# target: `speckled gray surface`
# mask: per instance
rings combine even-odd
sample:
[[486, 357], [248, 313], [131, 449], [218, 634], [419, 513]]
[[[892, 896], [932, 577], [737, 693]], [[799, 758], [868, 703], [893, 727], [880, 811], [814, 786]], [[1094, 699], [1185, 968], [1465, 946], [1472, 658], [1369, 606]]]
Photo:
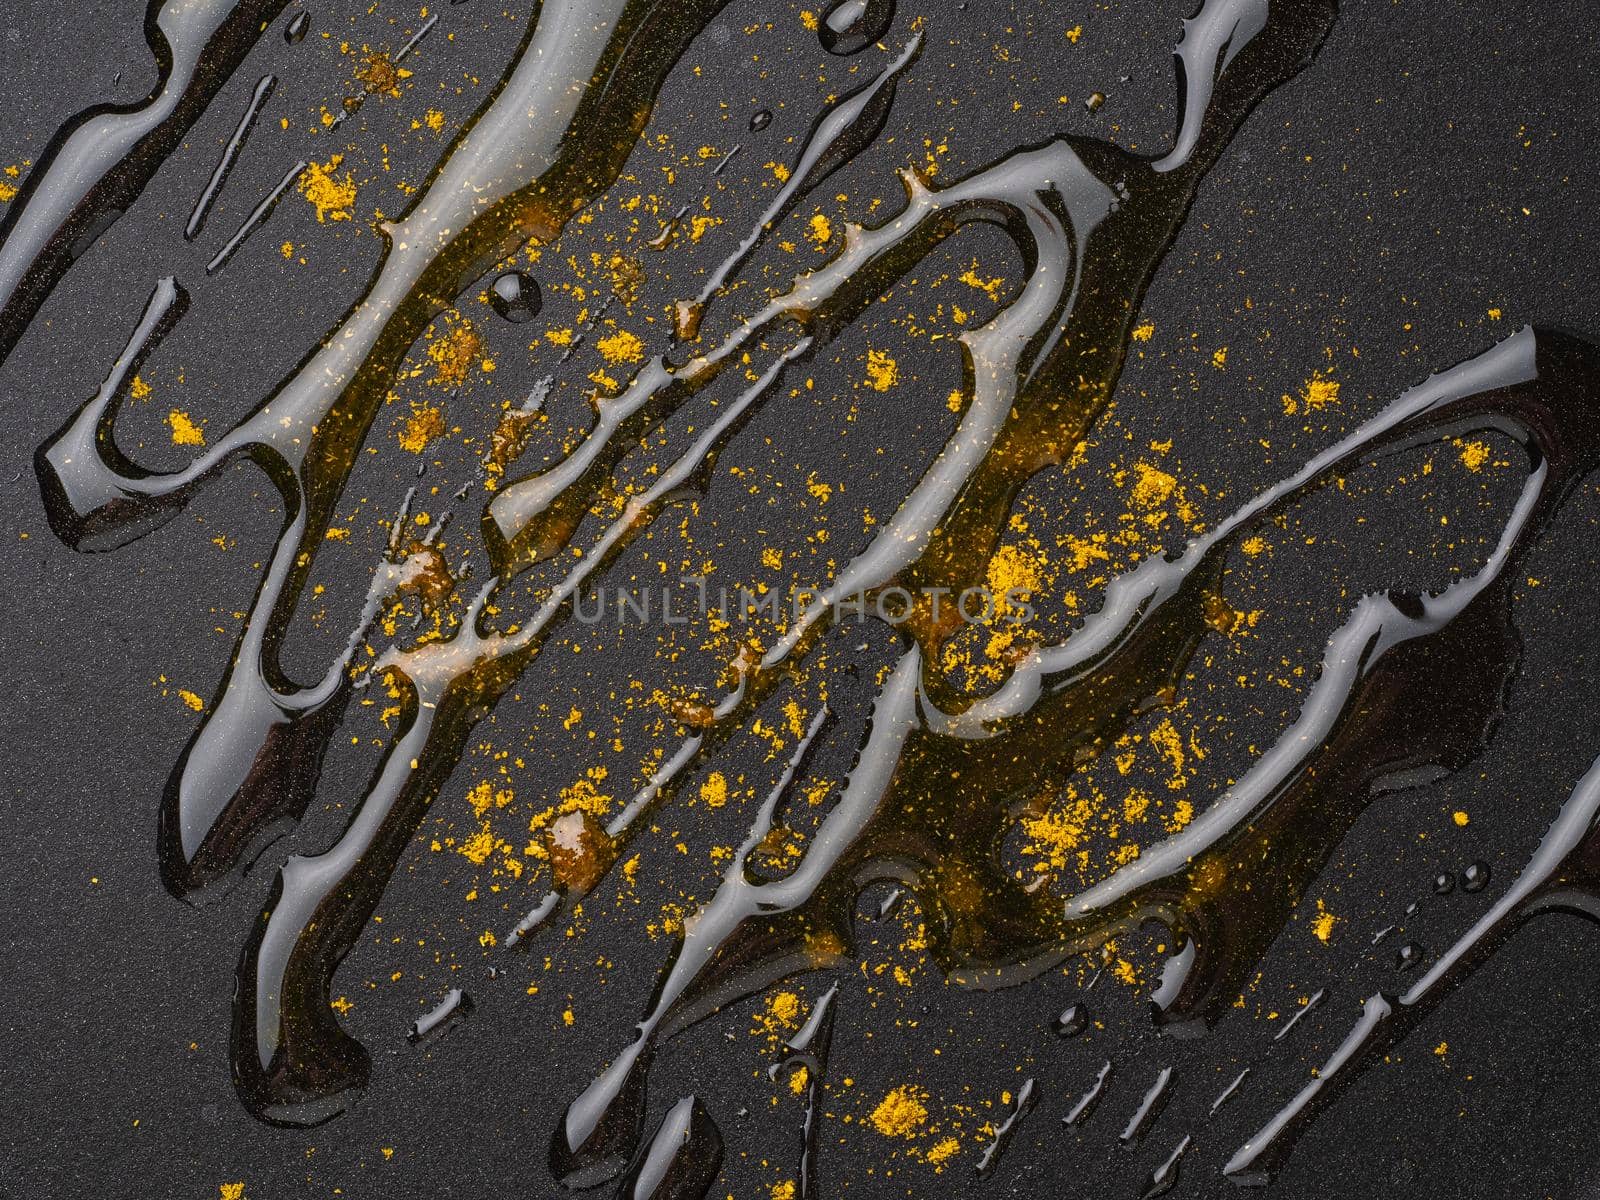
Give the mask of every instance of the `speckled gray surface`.
[[[284, 856], [323, 846], [347, 821], [386, 733], [373, 711], [352, 717], [306, 820], [224, 896], [194, 907], [162, 888], [154, 840], [162, 787], [199, 718], [179, 691], [212, 700], [283, 514], [263, 475], [237, 463], [156, 533], [108, 554], [75, 554], [51, 533], [32, 455], [99, 386], [162, 274], [190, 290], [190, 311], [141, 372], [152, 392], [119, 417], [119, 443], [152, 469], [184, 463], [169, 417], [178, 409], [213, 437], [261, 400], [356, 299], [379, 260], [373, 218], [395, 215], [502, 73], [530, 16], [526, 3], [441, 4], [397, 97], [376, 97], [331, 133], [319, 116], [350, 91], [363, 52], [396, 50], [422, 22], [417, 6], [292, 0], [127, 213], [72, 266], [0, 368], [0, 458], [4, 825], [0, 1197], [221, 1196], [242, 1180], [246, 1197], [563, 1195], [545, 1160], [561, 1111], [626, 1040], [674, 943], [648, 927], [712, 890], [722, 848], [744, 836], [736, 805], [658, 813], [634, 885], [606, 884], [579, 917], [512, 956], [491, 945], [544, 891], [456, 852], [478, 827], [466, 795], [485, 779], [518, 795], [495, 834], [522, 844], [526, 819], [603, 761], [619, 776], [652, 744], [652, 712], [628, 691], [710, 680], [712, 656], [651, 629], [581, 631], [533, 665], [473, 734], [335, 981], [347, 1028], [372, 1051], [371, 1084], [345, 1115], [307, 1130], [252, 1119], [230, 1081], [228, 1038], [238, 953]], [[1347, 0], [1314, 64], [1259, 105], [1210, 173], [1138, 311], [1153, 333], [1135, 348], [1084, 461], [1031, 484], [1026, 512], [1051, 537], [1115, 521], [1135, 459], [1158, 460], [1213, 522], [1421, 379], [1534, 322], [1600, 341], [1595, 289], [1598, 13], [1579, 1], [1531, 6]], [[992, 992], [946, 986], [897, 924], [867, 934], [841, 986], [818, 1154], [821, 1196], [1138, 1196], [1151, 1169], [1192, 1131], [1175, 1196], [1231, 1195], [1222, 1163], [1336, 1046], [1364, 994], [1389, 985], [1395, 941], [1371, 936], [1396, 921], [1428, 952], [1448, 944], [1513, 877], [1600, 746], [1594, 483], [1584, 483], [1540, 541], [1512, 610], [1524, 653], [1503, 720], [1471, 766], [1437, 783], [1384, 797], [1363, 812], [1260, 967], [1245, 1004], [1200, 1040], [1159, 1036], [1146, 1011], [1160, 935], [1123, 939], [1139, 982], [1101, 981], [1086, 997], [1072, 971]], [[885, 49], [826, 56], [795, 5], [732, 1], [675, 68], [621, 180], [532, 267], [546, 294], [538, 325], [499, 324], [470, 287], [459, 303], [495, 365], [442, 404], [450, 433], [426, 454], [437, 513], [472, 470], [497, 410], [553, 370], [552, 418], [580, 425], [589, 373], [614, 369], [590, 350], [561, 366], [543, 332], [577, 324], [602, 258], [635, 239], [636, 196], [721, 220], [663, 253], [642, 252], [644, 292], [616, 321], [657, 353], [670, 343], [669, 303], [692, 292], [756, 217], [821, 105], [922, 30], [927, 42], [876, 142], [804, 203], [747, 271], [734, 305], [824, 260], [810, 218], [878, 223], [902, 202], [897, 166], [936, 163], [935, 182], [962, 177], [1021, 144], [1072, 131], [1144, 150], [1164, 145], [1173, 121], [1171, 54], [1187, 5], [902, 2]], [[1594, 1189], [1595, 929], [1575, 917], [1535, 920], [1310, 1126], [1266, 1196], [1586, 1196]], [[956, 234], [806, 365], [808, 395], [762, 409], [729, 446], [699, 506], [630, 550], [615, 576], [648, 581], [708, 553], [730, 580], [759, 578], [764, 547], [818, 573], [860, 548], [949, 434], [945, 397], [960, 377], [945, 308], [989, 316], [995, 303], [959, 275], [1016, 276], [1017, 252], [995, 229]], [[1299, 506], [1261, 571], [1238, 578], [1233, 604], [1267, 614], [1254, 641], [1203, 678], [1188, 718], [1213, 759], [1191, 783], [1196, 799], [1233, 777], [1283, 724], [1288, 687], [1363, 591], [1437, 585], [1481, 560], [1519, 480], [1461, 474], [1448, 444], [1425, 480], [1420, 451]], [[93, 102], [138, 100], [155, 78], [138, 4], [14, 2], [0, 18], [0, 164], [19, 185], [61, 122]], [[681, 1094], [703, 1098], [728, 1147], [715, 1196], [768, 1200], [797, 1176], [800, 1102], [767, 1078], [769, 992], [730, 1005], [665, 1046], [652, 1075], [651, 1122]], [[314, 679], [344, 640], [417, 459], [396, 444], [411, 411], [440, 397], [423, 376], [400, 384], [336, 513], [349, 539], [330, 542], [284, 647], [289, 674]], [[325, 222], [294, 192], [226, 268], [207, 278], [205, 262], [288, 164], [339, 154], [359, 185], [353, 220]], [[859, 729], [890, 642], [877, 627], [830, 642], [832, 704]], [[257, 79], [279, 81], [199, 240], [181, 230]], [[985, 1126], [1027, 1077], [1040, 1097], [990, 1178], [974, 1178]], [[405, 1030], [453, 985], [473, 994], [474, 1013], [440, 1040], [409, 1046]], [[1137, 1150], [1116, 1143], [1139, 1098], [1162, 1066], [1174, 1068], [1173, 1099]], [[870, 1115], [900, 1085], [922, 1088], [928, 1123], [912, 1138], [885, 1137]], [[1430, 879], [1481, 857], [1495, 873], [1485, 894], [1432, 897]], [[1317, 374], [1339, 381], [1340, 403], [1313, 422], [1281, 403]], [[1118, 1066], [1093, 1120], [1071, 1129], [1060, 1121], [1108, 1057]], [[767, 746], [753, 736], [715, 764], [728, 778], [757, 777]], [[1087, 1037], [1058, 1040], [1050, 1022], [1078, 998], [1101, 1022]], [[1263, 1057], [1284, 1015], [1321, 987], [1329, 999]], [[833, 483], [828, 545], [817, 547], [813, 480]], [[893, 389], [862, 387], [871, 350], [897, 361]], [[1251, 1085], [1214, 1120], [1209, 1103], [1248, 1060]], [[809, 1006], [834, 977], [815, 972], [789, 984]], [[838, 779], [854, 746], [844, 737], [816, 768]], [[466, 542], [484, 496], [474, 493], [451, 527]], [[311, 33], [291, 46], [280, 29], [303, 6]], [[1318, 899], [1338, 918], [1329, 939], [1312, 936]], [[949, 1136], [959, 1149], [935, 1171], [927, 1152]]]

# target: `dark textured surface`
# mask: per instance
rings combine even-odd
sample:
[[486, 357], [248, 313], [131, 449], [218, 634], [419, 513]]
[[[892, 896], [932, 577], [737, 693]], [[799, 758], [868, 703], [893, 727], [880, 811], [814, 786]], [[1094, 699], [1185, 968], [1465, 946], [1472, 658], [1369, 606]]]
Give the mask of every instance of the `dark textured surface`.
[[[526, 13], [444, 8], [457, 36], [427, 41], [407, 95], [321, 143], [306, 128], [349, 85], [348, 64], [319, 36], [293, 48], [270, 32], [133, 210], [77, 264], [1, 371], [1, 685], [5, 690], [0, 928], [7, 1010], [0, 1027], [0, 1196], [208, 1196], [241, 1179], [249, 1196], [560, 1195], [544, 1164], [556, 1115], [627, 1035], [667, 947], [597, 902], [580, 939], [548, 937], [480, 993], [479, 921], [437, 855], [409, 854], [379, 908], [384, 924], [341, 969], [374, 1061], [372, 1086], [352, 1113], [310, 1132], [256, 1124], [228, 1082], [227, 1037], [234, 959], [271, 874], [262, 866], [221, 902], [196, 910], [161, 889], [153, 849], [156, 801], [195, 719], [175, 689], [212, 693], [279, 520], [257, 475], [237, 467], [163, 531], [109, 555], [74, 555], [48, 531], [30, 462], [34, 449], [99, 384], [159, 274], [174, 272], [194, 291], [193, 312], [157, 360], [155, 405], [119, 431], [154, 466], [182, 462], [160, 423], [169, 401], [221, 426], [258, 399], [336, 319], [376, 262], [377, 240], [360, 222], [324, 226], [293, 196], [225, 273], [204, 281], [203, 262], [289, 160], [352, 142], [389, 145], [392, 175], [419, 183], [443, 141], [408, 128], [430, 106], [459, 125], [501, 70]], [[1133, 438], [1175, 441], [1216, 517], [1332, 439], [1282, 416], [1278, 400], [1336, 352], [1347, 423], [1529, 320], [1600, 339], [1591, 264], [1600, 248], [1594, 177], [1600, 15], [1581, 1], [1528, 6], [1348, 0], [1316, 64], [1260, 106], [1212, 173], [1141, 309], [1158, 333], [1121, 378], [1117, 416]], [[910, 997], [878, 1008], [858, 978], [842, 994], [829, 1109], [856, 1118], [823, 1125], [823, 1195], [1137, 1195], [1145, 1175], [1229, 1078], [1249, 1032], [1224, 1028], [1201, 1044], [1157, 1040], [1137, 996], [1107, 996], [1097, 1044], [1056, 1043], [1047, 1022], [1074, 994], [1062, 977], [988, 994], [940, 986], [926, 969]], [[1594, 1177], [1595, 930], [1568, 916], [1536, 922], [1313, 1125], [1269, 1196], [1584, 1196]], [[1228, 1194], [1219, 1165], [1333, 1044], [1393, 953], [1365, 945], [1444, 869], [1487, 857], [1503, 883], [1600, 746], [1600, 672], [1593, 658], [1596, 492], [1585, 485], [1549, 533], [1514, 612], [1527, 651], [1507, 716], [1484, 756], [1453, 779], [1373, 804], [1323, 876], [1350, 937], [1312, 962], [1293, 924], [1265, 971], [1284, 998], [1331, 985], [1327, 1022], [1308, 1021], [1186, 1159], [1178, 1195]], [[1159, 146], [1171, 121], [1169, 53], [1184, 5], [1138, 5], [1139, 12], [903, 1], [895, 32], [925, 13], [930, 46], [898, 100], [887, 138], [823, 189], [854, 217], [900, 201], [892, 169], [945, 139], [939, 172], [950, 179], [1063, 127]], [[733, 3], [670, 79], [652, 126], [680, 151], [743, 140], [747, 182], [846, 77], [818, 79], [798, 7]], [[0, 19], [0, 168], [36, 155], [60, 121], [94, 99], [137, 97], [152, 76], [135, 2], [67, 6], [19, 0]], [[1313, 655], [1345, 610], [1329, 573], [1349, 590], [1439, 582], [1456, 562], [1424, 540], [1452, 495], [1444, 484], [1421, 511], [1401, 491], [1304, 515], [1350, 551], [1337, 563], [1279, 561], [1255, 603], [1303, 612], [1304, 633], [1268, 650]], [[774, 1108], [747, 1002], [703, 1023], [663, 1053], [651, 1113], [692, 1091], [706, 1098], [730, 1148], [717, 1195], [760, 1198], [793, 1173], [797, 1122]], [[941, 1175], [884, 1158], [891, 1147], [858, 1122], [888, 1087], [913, 1077], [980, 1110], [1031, 1075], [1043, 1096], [991, 1180], [974, 1181], [970, 1148]], [[936, 446], [952, 358], [903, 338], [900, 369], [923, 382], [860, 414], [860, 486], [883, 513]], [[840, 412], [763, 412], [728, 455], [756, 470], [779, 460], [794, 480], [843, 453], [828, 444]], [[966, 232], [815, 365], [819, 389], [847, 389], [870, 336], [886, 338], [898, 304], [925, 313], [933, 278], [999, 247]], [[258, 75], [279, 73], [279, 90], [200, 242], [185, 247], [180, 228]], [[724, 241], [662, 261], [641, 312], [689, 292], [764, 201], [737, 173], [715, 202]], [[600, 704], [632, 663], [621, 648], [596, 664], [540, 663], [520, 691], [558, 706]], [[392, 49], [416, 17], [389, 4], [315, 4], [313, 32]], [[460, 978], [480, 1000], [472, 1019], [429, 1048], [407, 1046], [405, 1025]], [[1176, 1067], [1174, 1104], [1137, 1154], [1116, 1148], [1116, 1134], [1157, 1066]], [[351, 752], [330, 762], [322, 813], [295, 836], [304, 846], [336, 829], [371, 760]], [[790, 526], [784, 516], [726, 493], [714, 536], [755, 549]], [[1112, 1046], [1125, 1063], [1099, 1115], [1080, 1133], [1058, 1120]], [[370, 549], [407, 478], [405, 462], [356, 476]], [[1443, 945], [1487, 900], [1426, 901], [1409, 935]], [[553, 743], [529, 754], [528, 789], [563, 787], [581, 747]], [[288, 661], [311, 676], [347, 623], [340, 614], [292, 641]], [[509, 341], [485, 397], [517, 394], [550, 365], [514, 362]], [[523, 746], [537, 715], [509, 701], [483, 735]], [[616, 196], [659, 185], [647, 145]], [[559, 257], [603, 247], [597, 224], [568, 229]], [[404, 199], [384, 176], [359, 204], [397, 212]], [[755, 107], [779, 112], [763, 143], [743, 127]], [[478, 777], [465, 764], [437, 804], [455, 804]], [[646, 865], [672, 896], [670, 852]], [[1492, 533], [1497, 514], [1467, 510], [1463, 525]], [[352, 554], [344, 584], [363, 588], [367, 561]], [[692, 199], [708, 182], [689, 172], [672, 198]], [[1091, 117], [1080, 99], [1097, 87], [1111, 100]], [[1082, 20], [1085, 42], [1067, 54], [1063, 30]], [[304, 249], [305, 265], [276, 253], [284, 239]], [[400, 970], [405, 988], [365, 991]]]

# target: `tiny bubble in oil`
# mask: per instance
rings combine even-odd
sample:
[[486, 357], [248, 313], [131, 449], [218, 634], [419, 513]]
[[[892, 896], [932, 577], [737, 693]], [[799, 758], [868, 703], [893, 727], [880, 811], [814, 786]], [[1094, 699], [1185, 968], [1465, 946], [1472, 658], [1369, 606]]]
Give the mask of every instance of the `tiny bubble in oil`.
[[766, 128], [771, 122], [773, 114], [767, 109], [759, 109], [751, 116], [749, 122], [749, 129], [753, 132], [758, 132]]
[[1454, 876], [1448, 872], [1441, 872], [1434, 877], [1433, 888], [1434, 893], [1441, 896], [1450, 894], [1454, 889], [1455, 883]]
[[1401, 971], [1410, 970], [1423, 960], [1423, 948], [1416, 942], [1407, 942], [1397, 949], [1395, 956], [1395, 964], [1397, 969]]
[[1074, 1003], [1062, 1011], [1054, 1021], [1053, 1027], [1057, 1036], [1064, 1038], [1074, 1037], [1086, 1030], [1088, 1023], [1088, 1014], [1084, 1004]]
[[491, 305], [499, 316], [513, 323], [525, 323], [537, 316], [542, 307], [542, 295], [538, 284], [531, 276], [519, 271], [507, 271], [496, 277], [491, 285], [489, 298]]
[[1478, 892], [1488, 885], [1491, 874], [1491, 869], [1488, 863], [1482, 860], [1477, 860], [1464, 869], [1461, 875], [1462, 889], [1467, 892]]
[[824, 49], [833, 55], [851, 55], [879, 41], [887, 31], [893, 19], [895, 10], [894, 0], [835, 0], [825, 11], [818, 24], [818, 35]]
[[284, 30], [285, 41], [290, 44], [297, 44], [303, 40], [309, 27], [310, 20], [309, 13], [301, 11], [290, 20]]

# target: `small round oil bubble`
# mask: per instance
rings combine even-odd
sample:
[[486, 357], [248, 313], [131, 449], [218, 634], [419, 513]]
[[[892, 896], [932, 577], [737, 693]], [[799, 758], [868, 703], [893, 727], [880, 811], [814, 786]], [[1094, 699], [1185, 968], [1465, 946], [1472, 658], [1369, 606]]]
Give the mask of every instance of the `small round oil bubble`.
[[496, 313], [503, 318], [513, 323], [525, 323], [534, 319], [542, 308], [542, 295], [538, 284], [530, 275], [520, 271], [507, 271], [496, 277], [489, 290], [489, 300]]

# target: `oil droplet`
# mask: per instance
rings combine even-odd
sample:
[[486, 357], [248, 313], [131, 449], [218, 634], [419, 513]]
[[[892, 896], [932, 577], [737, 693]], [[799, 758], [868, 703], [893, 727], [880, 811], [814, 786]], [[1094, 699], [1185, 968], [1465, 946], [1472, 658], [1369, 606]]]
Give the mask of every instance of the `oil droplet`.
[[491, 285], [489, 298], [491, 305], [499, 316], [513, 323], [526, 323], [534, 319], [542, 308], [542, 294], [538, 284], [532, 277], [522, 271], [507, 271], [496, 277]]
[[1085, 1004], [1074, 1003], [1061, 1012], [1054, 1022], [1054, 1030], [1059, 1037], [1066, 1038], [1074, 1037], [1083, 1032], [1088, 1024], [1088, 1015]]
[[308, 12], [301, 11], [290, 20], [284, 30], [285, 41], [289, 44], [297, 44], [303, 40], [309, 27], [310, 20]]
[[1419, 964], [1423, 957], [1423, 949], [1417, 942], [1407, 942], [1398, 948], [1395, 957], [1396, 970], [1407, 971]]
[[1433, 882], [1433, 889], [1434, 893], [1441, 896], [1450, 894], [1454, 890], [1455, 882], [1454, 876], [1447, 871], [1437, 874]]
[[1097, 112], [1104, 104], [1106, 100], [1106, 96], [1102, 93], [1097, 91], [1090, 94], [1085, 103], [1086, 109], [1090, 112]]
[[1185, 1134], [1180, 1140], [1166, 1159], [1148, 1177], [1141, 1195], [1141, 1200], [1150, 1200], [1171, 1191], [1179, 1181], [1179, 1165], [1182, 1158], [1192, 1143], [1192, 1135]]
[[1107, 1059], [1101, 1067], [1094, 1082], [1062, 1119], [1062, 1124], [1069, 1127], [1078, 1125], [1087, 1120], [1099, 1103], [1113, 1070], [1113, 1062]]
[[995, 1130], [990, 1143], [986, 1146], [976, 1167], [976, 1173], [980, 1179], [986, 1179], [994, 1173], [1005, 1150], [1023, 1119], [1031, 1112], [1038, 1098], [1034, 1078], [1027, 1078], [1016, 1093], [1011, 1113]]
[[1462, 873], [1461, 878], [1463, 891], [1473, 893], [1480, 891], [1487, 886], [1491, 876], [1491, 869], [1488, 863], [1482, 860], [1477, 860], [1468, 866]]
[[723, 1156], [723, 1142], [717, 1127], [697, 1097], [689, 1096], [678, 1101], [664, 1117], [655, 1135], [641, 1150], [624, 1177], [617, 1193], [619, 1200], [700, 1200], [707, 1195], [720, 1170]]
[[1125, 1150], [1135, 1149], [1162, 1113], [1170, 1097], [1169, 1087], [1173, 1077], [1173, 1068], [1163, 1066], [1119, 1136], [1118, 1143]]
[[824, 49], [832, 54], [844, 56], [853, 54], [880, 40], [887, 31], [895, 12], [894, 0], [835, 0], [825, 12], [818, 26], [818, 35]]
[[431, 1010], [413, 1023], [406, 1039], [414, 1045], [440, 1037], [472, 1012], [474, 1006], [470, 996], [459, 988], [451, 988], [445, 997]]
[[753, 113], [749, 121], [749, 129], [753, 132], [758, 132], [765, 129], [770, 125], [773, 115], [769, 109], [760, 109]]

